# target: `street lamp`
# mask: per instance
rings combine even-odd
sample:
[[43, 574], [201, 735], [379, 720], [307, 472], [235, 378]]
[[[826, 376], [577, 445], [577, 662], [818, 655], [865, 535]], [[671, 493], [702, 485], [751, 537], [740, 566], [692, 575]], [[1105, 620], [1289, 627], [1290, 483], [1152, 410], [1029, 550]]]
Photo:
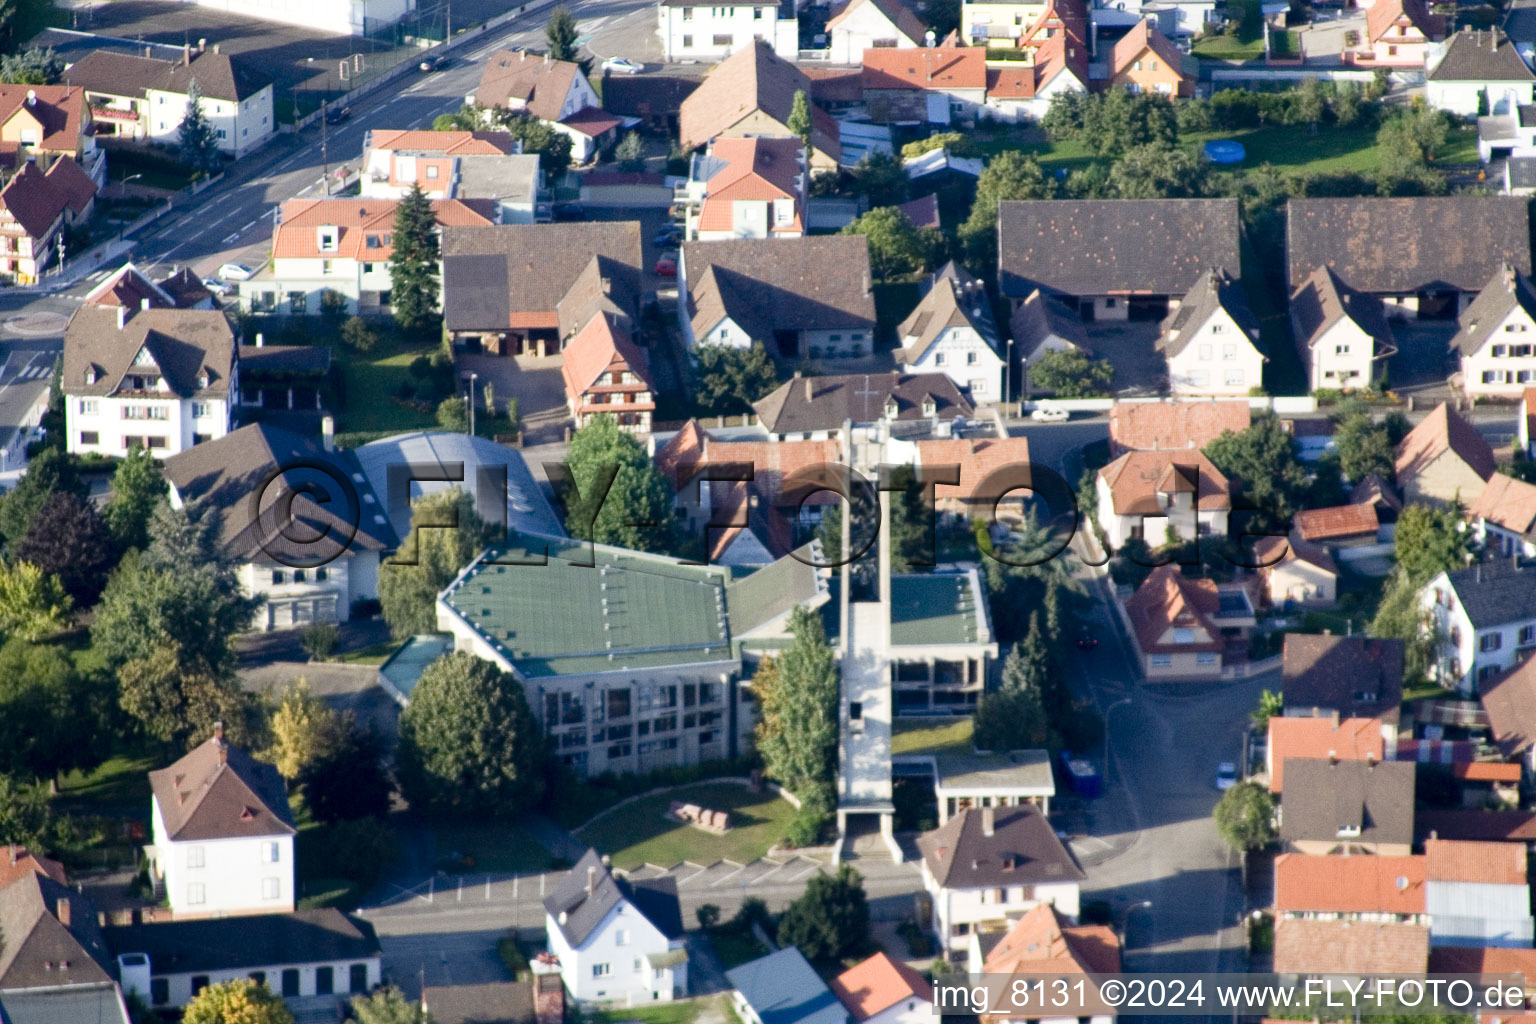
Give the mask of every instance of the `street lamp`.
[[1149, 910], [1154, 906], [1153, 901], [1149, 900], [1142, 900], [1128, 906], [1125, 911], [1121, 933], [1123, 946], [1128, 938], [1131, 915], [1138, 910], [1145, 909]]
[[471, 437], [475, 437], [475, 397], [476, 393], [475, 388], [478, 374], [472, 371], [469, 375], [469, 393], [468, 397], [469, 425], [469, 433]]
[[1004, 415], [1006, 419], [1011, 393], [1011, 383], [1012, 365], [1011, 352], [1013, 341], [1011, 336], [1006, 339], [1006, 350], [1004, 384]]
[[[135, 173], [122, 180], [119, 185], [125, 199], [128, 198], [127, 189], [127, 185], [134, 180], [144, 177], [142, 173]], [[120, 222], [118, 239], [121, 240], [124, 236], [126, 225]]]

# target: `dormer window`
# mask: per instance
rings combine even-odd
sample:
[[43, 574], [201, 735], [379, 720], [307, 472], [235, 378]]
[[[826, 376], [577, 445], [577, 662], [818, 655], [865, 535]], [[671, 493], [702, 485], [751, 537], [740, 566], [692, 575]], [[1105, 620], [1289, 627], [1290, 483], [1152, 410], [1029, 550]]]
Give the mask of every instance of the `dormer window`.
[[155, 365], [155, 360], [153, 355], [149, 353], [147, 348], [141, 348], [134, 358], [133, 365], [138, 366], [146, 366]]
[[87, 367], [84, 376], [86, 386], [94, 385], [97, 380], [97, 374], [95, 366]]
[[885, 405], [884, 409], [885, 417], [893, 420], [897, 417], [899, 409], [896, 400], [892, 397]]
[[1361, 834], [1361, 827], [1357, 824], [1348, 824], [1344, 825], [1340, 825], [1337, 831], [1337, 838], [1358, 838]]
[[322, 225], [317, 230], [317, 244], [320, 252], [335, 252], [339, 247], [339, 227], [332, 225]]
[[925, 398], [922, 404], [922, 411], [924, 416], [932, 416], [936, 415], [937, 409], [936, 401], [930, 396]]
[[210, 378], [206, 370], [199, 374], [196, 380], [196, 386], [200, 389], [205, 389], [209, 387]]

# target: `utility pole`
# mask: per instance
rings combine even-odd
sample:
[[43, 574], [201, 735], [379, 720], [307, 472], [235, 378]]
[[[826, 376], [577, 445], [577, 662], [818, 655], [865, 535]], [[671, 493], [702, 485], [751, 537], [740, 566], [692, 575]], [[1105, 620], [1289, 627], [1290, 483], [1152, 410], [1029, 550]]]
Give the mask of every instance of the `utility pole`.
[[321, 127], [321, 142], [322, 160], [324, 179], [323, 178], [324, 195], [328, 198], [330, 194], [330, 179], [328, 163], [328, 127], [327, 102], [323, 100], [320, 107]]
[[475, 436], [476, 389], [477, 373], [471, 372], [469, 376], [468, 401], [469, 425], [469, 434], [471, 438]]

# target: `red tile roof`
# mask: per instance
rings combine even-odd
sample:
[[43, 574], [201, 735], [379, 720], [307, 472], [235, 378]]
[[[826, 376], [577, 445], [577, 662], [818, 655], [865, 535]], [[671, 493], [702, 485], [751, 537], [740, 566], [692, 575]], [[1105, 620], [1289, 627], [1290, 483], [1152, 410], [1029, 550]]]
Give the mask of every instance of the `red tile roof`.
[[1447, 451], [1453, 452], [1482, 479], [1488, 480], [1496, 471], [1496, 462], [1491, 448], [1473, 426], [1445, 403], [1441, 404], [1408, 433], [1398, 446], [1395, 467], [1399, 480], [1422, 471], [1434, 460]]
[[[1524, 974], [1528, 987], [1536, 978], [1536, 949], [1464, 946], [1446, 946], [1432, 950], [1429, 959], [1429, 971], [1438, 974]], [[1500, 1013], [1499, 1018], [1506, 1024], [1512, 1024], [1524, 1018]], [[1536, 1020], [1536, 1015], [1527, 1019]]]
[[1182, 74], [1183, 56], [1173, 43], [1146, 20], [1140, 20], [1114, 45], [1110, 58], [1111, 76], [1123, 72], [1138, 58], [1149, 49], [1171, 70]]
[[1536, 527], [1536, 486], [1495, 472], [1488, 480], [1487, 485], [1466, 513], [1470, 519], [1482, 519], [1511, 532], [1522, 535], [1530, 534]]
[[1367, 9], [1367, 37], [1370, 42], [1381, 40], [1391, 28], [1400, 24], [1414, 26], [1430, 40], [1441, 38], [1445, 32], [1445, 20], [1443, 16], [1432, 14], [1424, 0], [1382, 0]]
[[1275, 923], [1273, 971], [1283, 974], [1337, 974], [1354, 975], [1423, 974], [1427, 967], [1429, 952], [1429, 928], [1421, 924], [1282, 918]]
[[1382, 723], [1376, 718], [1353, 718], [1337, 721], [1332, 717], [1290, 717], [1274, 716], [1269, 719], [1267, 757], [1271, 766], [1270, 789], [1277, 794], [1283, 792], [1284, 761], [1289, 758], [1336, 758], [1340, 760], [1369, 760], [1380, 762], [1384, 757], [1384, 743], [1381, 731]]
[[1264, 536], [1254, 544], [1255, 564], [1261, 566], [1260, 572], [1265, 573], [1290, 561], [1306, 562], [1336, 576], [1340, 573], [1337, 564], [1324, 546], [1303, 540], [1293, 531], [1288, 537]]
[[1314, 541], [1369, 535], [1374, 537], [1379, 526], [1377, 513], [1373, 502], [1301, 511], [1294, 516], [1293, 525], [1303, 540]]
[[1036, 92], [1036, 81], [1037, 69], [1035, 65], [1027, 65], [1020, 62], [1010, 62], [1008, 66], [986, 68], [988, 99], [1032, 99]]
[[700, 209], [698, 229], [708, 231], [730, 230], [734, 224], [732, 202], [796, 199], [796, 214], [790, 229], [796, 231], [804, 230], [798, 202], [800, 190], [795, 181], [802, 171], [800, 163], [802, 146], [799, 140], [784, 138], [719, 138], [712, 143], [709, 153], [727, 164], [708, 179], [706, 198]]
[[1291, 853], [1278, 856], [1274, 864], [1274, 908], [1277, 913], [1326, 913], [1349, 914], [1387, 913], [1401, 915], [1415, 915], [1426, 913], [1426, 866], [1424, 856], [1370, 856], [1308, 855]]
[[[624, 327], [604, 313], [594, 317], [570, 339], [564, 350], [561, 370], [568, 397], [579, 401], [591, 394], [636, 394], [641, 391], [654, 392], [646, 354], [634, 344]], [[609, 410], [604, 407], [594, 407], [593, 411], [619, 411], [654, 410], [654, 399], [639, 403], [631, 397], [622, 400], [622, 405]], [[601, 382], [608, 374], [630, 372], [640, 378], [637, 384], [608, 385]]]
[[898, 0], [845, 0], [825, 23], [825, 30], [829, 33], [863, 3], [871, 3], [890, 23], [907, 37], [910, 46], [919, 46], [923, 43], [928, 27], [919, 17]]
[[[60, 187], [61, 178], [39, 170], [37, 164], [28, 162], [0, 191], [0, 205], [32, 239], [44, 238], [66, 210], [71, 208], [72, 198], [69, 191]], [[71, 158], [63, 157], [55, 164], [74, 163]]]
[[916, 971], [880, 952], [829, 981], [829, 987], [857, 1022], [862, 1022], [906, 999], [915, 999], [931, 1005], [933, 997], [931, 985]]
[[[1198, 508], [1203, 511], [1231, 508], [1231, 489], [1229, 481], [1201, 451], [1129, 451], [1100, 470], [1099, 475], [1109, 487], [1112, 498], [1112, 510], [1115, 515], [1163, 515], [1167, 512], [1158, 501], [1158, 494], [1170, 487], [1181, 489], [1194, 486], [1198, 477]], [[1184, 479], [1174, 479], [1175, 473]]]
[[[1194, 652], [1220, 651], [1224, 647], [1211, 617], [1220, 607], [1216, 584], [1208, 579], [1195, 580], [1184, 577], [1176, 565], [1166, 564], [1155, 569], [1124, 605], [1143, 653]], [[1171, 628], [1203, 628], [1210, 639], [1204, 642], [1177, 644], [1161, 642], [1161, 638]]]
[[1519, 763], [1484, 761], [1460, 762], [1452, 766], [1453, 773], [1459, 780], [1476, 782], [1517, 783], [1522, 778], [1523, 768]]
[[382, 150], [407, 150], [415, 152], [440, 152], [446, 155], [463, 156], [492, 155], [508, 155], [518, 152], [517, 140], [507, 131], [441, 131], [414, 129], [386, 130], [376, 129], [369, 132], [366, 144], [367, 148]]
[[1102, 925], [1068, 926], [1051, 904], [1043, 903], [1033, 908], [1016, 921], [1007, 934], [986, 956], [983, 971], [988, 974], [1045, 973], [1118, 973], [1121, 969], [1121, 949], [1119, 940], [1112, 929]]
[[[292, 200], [283, 203], [280, 222], [273, 238], [273, 258], [349, 259], [373, 262], [388, 262], [392, 253], [392, 237], [398, 200], [371, 198], [319, 198]], [[433, 200], [431, 204], [438, 224], [442, 226], [489, 226], [494, 221], [474, 205], [477, 201]], [[321, 251], [317, 229], [323, 225], [339, 228], [337, 245], [334, 251]]]
[[[89, 123], [84, 87], [62, 85], [22, 85], [0, 84], [0, 125], [8, 125], [14, 121], [22, 122], [29, 116], [41, 126], [37, 142], [28, 148], [40, 152], [81, 155], [83, 137]], [[0, 153], [19, 155], [21, 147], [17, 141], [0, 142]]]
[[117, 272], [104, 280], [87, 294], [83, 300], [83, 304], [112, 307], [121, 306], [135, 310], [142, 308], [142, 302], [147, 299], [151, 308], [174, 308], [176, 304], [174, 298], [142, 272], [136, 265], [130, 262], [126, 264]]
[[982, 500], [980, 486], [989, 474], [1006, 467], [1027, 465], [1029, 461], [1028, 439], [1024, 437], [1011, 437], [1003, 439], [982, 438], [968, 439], [923, 440], [916, 442], [919, 465], [923, 467], [958, 464], [960, 468], [959, 485], [939, 484], [935, 492], [935, 500], [955, 499], [968, 502]]
[[863, 85], [866, 90], [936, 90], [965, 89], [986, 90], [988, 82], [984, 47], [934, 47], [930, 48], [874, 48], [865, 50], [863, 56]]
[[25, 845], [11, 843], [0, 846], [0, 889], [3, 889], [14, 881], [30, 873], [34, 873], [46, 876], [63, 885], [68, 884], [64, 866], [58, 861], [32, 853]]
[[1526, 757], [1536, 741], [1536, 658], [1528, 657], [1507, 670], [1479, 683], [1482, 703], [1488, 718], [1493, 741], [1507, 757]]
[[1526, 885], [1526, 852], [1522, 847], [1504, 842], [1429, 839], [1425, 842], [1426, 876], [1429, 881], [1515, 885]]
[[1246, 401], [1163, 401], [1147, 402], [1119, 401], [1110, 410], [1110, 438], [1112, 454], [1118, 455], [1130, 450], [1201, 449], [1226, 431], [1241, 432], [1251, 424], [1251, 411]]
[[654, 464], [672, 483], [675, 489], [685, 480], [692, 467], [702, 460], [707, 439], [707, 435], [696, 418], [690, 418], [667, 442], [658, 449], [653, 457]]

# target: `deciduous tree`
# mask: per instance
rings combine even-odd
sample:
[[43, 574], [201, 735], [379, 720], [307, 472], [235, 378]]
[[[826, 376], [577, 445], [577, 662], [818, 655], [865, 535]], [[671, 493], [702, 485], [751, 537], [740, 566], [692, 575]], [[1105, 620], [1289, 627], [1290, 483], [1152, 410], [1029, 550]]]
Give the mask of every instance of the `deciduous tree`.
[[881, 280], [908, 275], [928, 269], [943, 243], [942, 235], [930, 228], [917, 228], [897, 207], [885, 206], [872, 209], [843, 227], [841, 233], [847, 235], [862, 235], [867, 238], [871, 271], [874, 277]]
[[379, 594], [383, 615], [397, 640], [436, 630], [435, 596], [494, 539], [494, 530], [476, 515], [472, 495], [454, 486], [422, 497], [412, 508], [412, 528], [395, 556], [380, 565]]
[[31, 529], [36, 516], [49, 497], [57, 490], [84, 495], [84, 491], [70, 458], [60, 449], [48, 448], [31, 459], [27, 471], [15, 487], [0, 500], [0, 532], [13, 551]]
[[111, 496], [104, 509], [104, 518], [120, 551], [135, 548], [142, 550], [149, 544], [149, 525], [156, 507], [164, 500], [168, 490], [159, 460], [141, 446], [135, 445], [122, 458], [113, 474], [111, 485]]
[[869, 943], [869, 909], [861, 875], [850, 864], [842, 864], [834, 876], [817, 874], [807, 882], [805, 892], [786, 908], [780, 920], [777, 936], [779, 943], [797, 948], [811, 962], [827, 966], [836, 966], [843, 958], [862, 954]]
[[24, 845], [40, 853], [48, 850], [53, 833], [48, 787], [24, 775], [0, 774], [0, 844]]
[[991, 159], [978, 178], [976, 192], [970, 214], [959, 230], [959, 237], [967, 252], [967, 259], [973, 270], [989, 278], [996, 265], [996, 236], [998, 203], [1005, 201], [1054, 198], [1056, 188], [1046, 177], [1034, 157], [1018, 150], [1005, 150]]
[[1116, 195], [1125, 199], [1196, 198], [1205, 194], [1209, 165], [1202, 157], [1167, 142], [1153, 142], [1129, 148], [1115, 162], [1110, 171], [1109, 182]]
[[1274, 802], [1265, 788], [1253, 782], [1240, 782], [1226, 791], [1216, 806], [1213, 815], [1217, 830], [1228, 844], [1239, 853], [1262, 848], [1274, 840], [1276, 834], [1274, 826]]
[[810, 149], [813, 129], [813, 122], [809, 99], [804, 90], [796, 90], [793, 96], [791, 108], [786, 124], [790, 132], [799, 137], [808, 153]]
[[304, 767], [299, 777], [307, 805], [316, 819], [327, 823], [369, 817], [381, 817], [389, 811], [391, 783], [383, 764], [386, 752], [383, 742], [372, 730], [361, 730], [351, 718], [343, 716], [328, 746]]
[[1393, 480], [1395, 472], [1395, 446], [1390, 439], [1386, 424], [1376, 424], [1368, 412], [1358, 412], [1344, 417], [1334, 428], [1334, 441], [1342, 473], [1351, 481], [1358, 481], [1373, 473], [1389, 483]]
[[838, 667], [818, 614], [798, 606], [790, 614], [791, 644], [774, 659], [766, 680], [755, 680], [762, 715], [757, 728], [757, 746], [768, 774], [800, 796], [814, 789], [831, 790], [836, 775], [838, 724]]
[[423, 1010], [419, 1000], [407, 999], [399, 988], [387, 986], [369, 995], [354, 996], [350, 1003], [351, 1016], [360, 1024], [433, 1024], [429, 1013]]
[[743, 412], [778, 386], [776, 371], [762, 344], [756, 341], [748, 348], [711, 344], [700, 344], [694, 348], [695, 399], [703, 412], [710, 415], [723, 415]]
[[99, 699], [62, 648], [12, 639], [0, 647], [0, 773], [32, 775], [48, 780], [63, 771], [92, 764], [95, 734], [102, 716]]
[[62, 632], [69, 625], [72, 602], [56, 576], [43, 573], [37, 566], [24, 562], [0, 563], [0, 635], [32, 642], [41, 641]]
[[1043, 352], [1029, 362], [1026, 368], [1030, 388], [1064, 399], [1100, 396], [1107, 393], [1114, 376], [1113, 364], [1104, 359], [1096, 359], [1076, 349]]
[[262, 756], [275, 766], [283, 777], [291, 782], [296, 780], [329, 749], [340, 730], [340, 715], [321, 699], [313, 694], [305, 678], [300, 677], [285, 687], [279, 696], [268, 723], [273, 743]]
[[35, 518], [32, 526], [15, 550], [18, 558], [56, 576], [66, 591], [77, 605], [88, 608], [99, 597], [115, 558], [114, 543], [108, 526], [96, 509], [88, 500], [71, 491], [55, 491], [46, 500]]
[[1259, 510], [1261, 522], [1272, 528], [1287, 527], [1292, 514], [1300, 507], [1300, 496], [1307, 484], [1307, 475], [1299, 460], [1297, 444], [1272, 413], [1265, 412], [1254, 416], [1249, 427], [1240, 432], [1227, 431], [1207, 445], [1204, 452], [1219, 471], [1237, 483], [1248, 506]]
[[[566, 527], [571, 536], [634, 549], [656, 552], [669, 551], [676, 541], [673, 514], [674, 494], [670, 483], [655, 466], [638, 440], [620, 429], [614, 417], [599, 414], [573, 434], [566, 459], [579, 496], [563, 488], [556, 488], [565, 510]], [[613, 472], [612, 484], [600, 506], [595, 506], [599, 477]]]
[[267, 985], [248, 978], [215, 983], [203, 988], [187, 1005], [182, 1016], [182, 1024], [294, 1024], [294, 1018], [280, 997], [273, 993]]

